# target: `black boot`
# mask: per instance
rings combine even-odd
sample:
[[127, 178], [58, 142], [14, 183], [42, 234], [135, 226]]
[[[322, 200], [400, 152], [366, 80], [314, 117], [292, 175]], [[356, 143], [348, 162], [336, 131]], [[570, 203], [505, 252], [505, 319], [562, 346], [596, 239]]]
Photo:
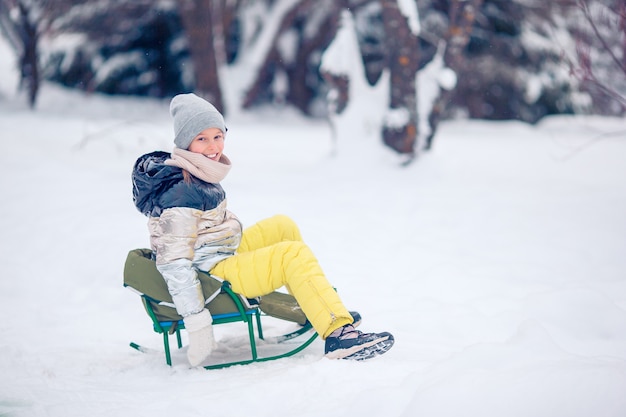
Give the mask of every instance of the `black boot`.
[[389, 350], [394, 344], [394, 338], [389, 332], [375, 333], [364, 333], [355, 329], [353, 325], [346, 325], [341, 328], [336, 330], [326, 339], [325, 346], [325, 353], [327, 358], [335, 359], [366, 360], [383, 354]]

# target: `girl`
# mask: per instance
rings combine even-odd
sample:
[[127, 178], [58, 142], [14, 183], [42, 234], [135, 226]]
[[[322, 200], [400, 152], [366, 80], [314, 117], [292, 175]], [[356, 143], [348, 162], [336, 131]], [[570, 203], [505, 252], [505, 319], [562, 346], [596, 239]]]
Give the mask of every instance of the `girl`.
[[285, 216], [276, 216], [262, 221], [243, 231], [239, 219], [228, 210], [225, 193], [220, 184], [231, 168], [231, 161], [223, 154], [226, 129], [223, 117], [212, 104], [193, 94], [180, 94], [171, 99], [170, 110], [174, 122], [175, 146], [172, 153], [156, 152], [144, 155], [136, 161], [133, 171], [133, 198], [137, 209], [148, 217], [151, 247], [155, 254], [157, 267], [166, 282], [177, 311], [183, 318], [189, 337], [188, 360], [192, 366], [200, 365], [210, 354], [215, 345], [211, 316], [206, 307], [196, 270], [206, 271], [229, 282], [235, 292], [250, 298], [266, 295], [283, 286], [295, 297], [311, 324], [325, 342], [326, 357], [361, 360], [368, 359], [386, 352], [392, 347], [395, 338], [389, 333], [364, 333], [353, 328], [354, 317], [344, 306], [337, 293], [329, 283], [309, 247], [303, 243], [300, 233], [295, 223]]

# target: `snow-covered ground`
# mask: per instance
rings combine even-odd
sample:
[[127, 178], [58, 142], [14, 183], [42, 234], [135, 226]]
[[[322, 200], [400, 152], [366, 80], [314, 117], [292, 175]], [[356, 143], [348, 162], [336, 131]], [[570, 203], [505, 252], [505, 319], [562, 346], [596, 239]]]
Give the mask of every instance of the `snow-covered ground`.
[[[213, 371], [188, 368], [183, 352], [175, 352], [173, 367], [167, 367], [161, 354], [142, 354], [128, 347], [130, 340], [159, 349], [161, 336], [154, 333], [136, 295], [122, 287], [122, 268], [128, 250], [148, 245], [146, 221], [132, 205], [130, 171], [136, 158], [147, 151], [171, 149], [171, 124], [166, 102], [84, 95], [44, 84], [37, 111], [30, 111], [15, 92], [16, 76], [5, 45], [0, 51], [0, 178], [0, 246], [2, 277], [0, 281], [0, 415], [74, 417], [93, 416], [334, 416], [621, 417], [626, 415], [626, 121], [616, 119], [581, 117], [553, 117], [534, 127], [514, 122], [453, 121], [441, 125], [433, 151], [404, 168], [380, 145], [370, 125], [345, 118], [339, 132], [355, 132], [334, 145], [327, 125], [287, 112], [260, 111], [227, 117], [229, 129], [226, 152], [234, 166], [224, 183], [231, 209], [248, 225], [278, 212], [292, 216], [349, 308], [359, 310], [364, 318], [362, 329], [393, 332], [397, 344], [387, 355], [368, 362], [331, 361], [322, 357], [323, 345], [319, 340], [295, 358]], [[224, 343], [242, 335], [235, 324], [216, 328]]]

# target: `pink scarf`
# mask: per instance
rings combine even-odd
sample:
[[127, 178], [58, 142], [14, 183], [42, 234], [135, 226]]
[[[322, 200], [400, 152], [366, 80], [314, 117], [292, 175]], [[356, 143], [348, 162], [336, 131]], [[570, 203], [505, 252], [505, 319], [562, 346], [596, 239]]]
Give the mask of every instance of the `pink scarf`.
[[194, 176], [206, 182], [213, 183], [218, 183], [225, 178], [231, 168], [231, 162], [226, 156], [222, 154], [219, 161], [214, 161], [199, 153], [192, 152], [178, 148], [174, 148], [170, 159], [165, 161], [165, 165], [175, 166], [187, 170]]

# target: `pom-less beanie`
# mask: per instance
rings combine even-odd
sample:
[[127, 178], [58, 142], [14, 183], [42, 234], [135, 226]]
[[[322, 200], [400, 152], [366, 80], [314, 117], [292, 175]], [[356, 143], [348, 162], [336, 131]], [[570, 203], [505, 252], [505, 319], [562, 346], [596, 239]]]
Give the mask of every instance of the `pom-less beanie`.
[[170, 112], [174, 120], [175, 144], [180, 149], [187, 150], [193, 140], [199, 133], [208, 128], [214, 127], [219, 129], [225, 133], [226, 129], [224, 119], [222, 115], [212, 104], [192, 93], [176, 95], [171, 101], [170, 106]]

